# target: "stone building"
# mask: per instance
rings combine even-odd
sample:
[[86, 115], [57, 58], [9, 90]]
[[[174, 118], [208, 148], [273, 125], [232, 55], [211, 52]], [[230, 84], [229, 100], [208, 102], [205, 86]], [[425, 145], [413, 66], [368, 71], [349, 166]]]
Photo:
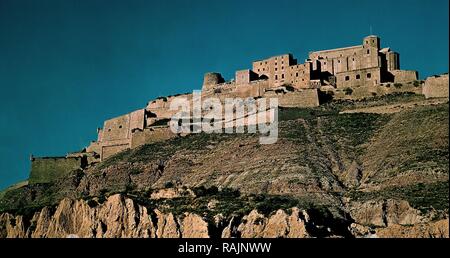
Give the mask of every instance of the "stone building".
[[417, 71], [412, 71], [400, 70], [400, 55], [389, 48], [380, 48], [380, 38], [372, 35], [364, 38], [361, 45], [347, 47], [334, 49], [310, 52], [308, 60], [314, 64], [313, 71], [320, 73], [320, 77], [324, 84], [330, 85], [340, 88], [363, 86], [374, 86], [384, 82], [404, 82], [413, 81], [418, 79], [418, 75]]

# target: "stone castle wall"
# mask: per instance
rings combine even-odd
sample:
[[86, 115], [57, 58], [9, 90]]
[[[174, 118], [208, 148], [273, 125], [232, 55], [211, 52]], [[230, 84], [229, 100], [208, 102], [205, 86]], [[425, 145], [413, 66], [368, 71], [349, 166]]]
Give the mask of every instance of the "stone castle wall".
[[277, 93], [276, 91], [272, 91], [265, 94], [265, 97], [270, 98], [278, 98], [278, 103], [280, 107], [315, 107], [319, 106], [319, 98], [317, 89], [304, 89], [299, 91], [284, 93]]
[[418, 80], [418, 73], [417, 71], [407, 70], [393, 70], [389, 72], [394, 76], [394, 83], [400, 83], [411, 82], [417, 80]]
[[449, 96], [449, 75], [447, 74], [442, 74], [444, 75], [434, 76], [428, 77], [425, 82], [425, 84], [423, 88], [423, 94], [424, 94], [426, 98], [438, 98], [436, 97], [448, 98]]
[[173, 133], [168, 126], [162, 126], [158, 127], [154, 127], [146, 128], [143, 130], [134, 132], [133, 135], [130, 148], [135, 148], [142, 145], [150, 143], [162, 141], [170, 139], [176, 137], [176, 134]]

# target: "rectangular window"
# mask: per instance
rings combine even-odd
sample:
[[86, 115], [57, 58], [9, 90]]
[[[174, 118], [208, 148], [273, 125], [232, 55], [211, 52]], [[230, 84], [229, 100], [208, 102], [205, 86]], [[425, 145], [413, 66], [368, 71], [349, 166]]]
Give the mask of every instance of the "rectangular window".
[[369, 79], [371, 78], [371, 73], [367, 73], [366, 77]]
[[345, 76], [345, 81], [349, 81], [350, 77], [349, 76]]
[[370, 50], [368, 48], [367, 53], [368, 54], [370, 54]]
[[360, 79], [360, 75], [358, 73], [356, 76], [356, 79]]
[[282, 79], [284, 79], [284, 74], [282, 74]]
[[296, 77], [298, 77], [298, 71], [296, 74]]
[[278, 75], [275, 75], [275, 80], [278, 80]]
[[277, 71], [277, 68], [275, 66], [275, 71]]

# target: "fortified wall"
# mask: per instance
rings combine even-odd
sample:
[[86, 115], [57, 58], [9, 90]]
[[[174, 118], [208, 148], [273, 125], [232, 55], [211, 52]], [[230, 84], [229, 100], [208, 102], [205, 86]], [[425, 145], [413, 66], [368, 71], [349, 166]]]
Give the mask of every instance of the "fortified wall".
[[[418, 80], [418, 71], [400, 70], [400, 54], [387, 47], [381, 48], [380, 38], [372, 35], [364, 38], [361, 45], [310, 52], [304, 62], [300, 62], [289, 53], [255, 61], [251, 65], [251, 69], [244, 69], [236, 71], [233, 79], [226, 81], [219, 72], [205, 73], [203, 81], [201, 95], [202, 99], [213, 97], [219, 99], [223, 104], [226, 98], [277, 98], [280, 107], [317, 107], [320, 103], [319, 96], [324, 93], [332, 95], [336, 99], [349, 99], [362, 98], [399, 92], [407, 92], [422, 93], [429, 97], [438, 97], [448, 95], [448, 74], [440, 77], [429, 78], [424, 82]], [[151, 101], [143, 108], [121, 116], [104, 121], [103, 127], [97, 130], [98, 138], [82, 151], [59, 158], [33, 158], [30, 183], [48, 182], [53, 176], [57, 177], [62, 171], [73, 170], [101, 161], [119, 152], [148, 143], [165, 140], [178, 136], [170, 131], [168, 121], [177, 111], [170, 110], [170, 103], [177, 98], [185, 98], [192, 103], [193, 94], [182, 94], [174, 96], [160, 97]], [[221, 124], [225, 121], [216, 121]]]
[[425, 80], [425, 84], [423, 88], [423, 94], [424, 94], [426, 98], [434, 98], [438, 97], [447, 98], [449, 97], [449, 77], [448, 73], [441, 75], [437, 75], [429, 77]]

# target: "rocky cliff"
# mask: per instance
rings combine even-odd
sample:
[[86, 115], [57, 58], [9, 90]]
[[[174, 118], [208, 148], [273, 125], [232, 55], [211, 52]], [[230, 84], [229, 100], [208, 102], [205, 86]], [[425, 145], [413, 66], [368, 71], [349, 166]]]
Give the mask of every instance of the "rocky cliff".
[[[197, 214], [187, 212], [177, 216], [172, 213], [164, 213], [157, 209], [149, 210], [144, 206], [139, 205], [131, 199], [116, 194], [108, 198], [104, 203], [92, 208], [87, 201], [64, 199], [54, 208], [45, 207], [30, 218], [19, 215], [15, 216], [7, 213], [0, 215], [0, 225], [2, 237], [63, 238], [70, 237], [95, 238], [188, 238], [231, 237], [254, 238], [277, 238], [281, 237], [294, 238], [305, 238], [322, 236], [333, 237], [344, 237], [352, 234], [363, 237], [396, 237], [400, 236], [415, 237], [449, 237], [448, 220], [441, 220], [429, 223], [424, 223], [416, 211], [403, 202], [397, 203], [389, 201], [390, 205], [405, 206], [404, 209], [396, 210], [388, 209], [385, 214], [380, 214], [375, 206], [373, 213], [364, 208], [356, 212], [356, 218], [361, 217], [360, 223], [373, 223], [387, 227], [374, 229], [355, 223], [349, 225], [347, 229], [339, 231], [331, 225], [331, 221], [325, 221], [306, 211], [295, 207], [285, 211], [280, 209], [267, 216], [260, 214], [257, 210], [253, 210], [248, 214], [241, 217], [235, 216], [228, 220], [220, 214], [216, 215], [211, 221]], [[384, 218], [388, 218], [385, 225]]]

